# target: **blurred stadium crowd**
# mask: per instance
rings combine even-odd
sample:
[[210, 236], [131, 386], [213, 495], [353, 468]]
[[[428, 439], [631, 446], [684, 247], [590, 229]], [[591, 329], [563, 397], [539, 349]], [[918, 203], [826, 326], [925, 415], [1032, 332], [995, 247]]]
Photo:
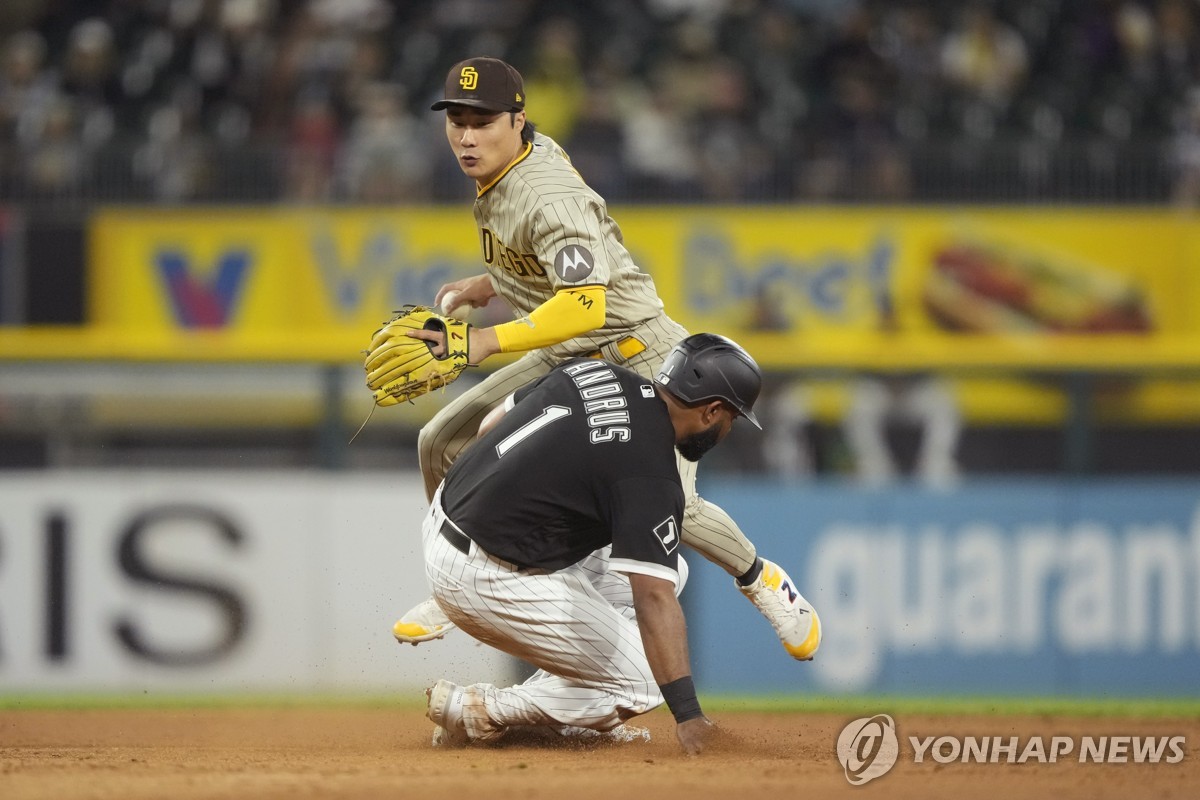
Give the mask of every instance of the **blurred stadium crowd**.
[[469, 190], [440, 155], [441, 117], [426, 110], [449, 65], [467, 55], [492, 54], [514, 62], [526, 75], [531, 119], [568, 148], [586, 178], [611, 200], [761, 202], [820, 201], [1081, 200], [1190, 203], [1200, 189], [1200, 5], [1194, 0], [1006, 0], [998, 2], [943, 0], [530, 0], [186, 0], [4, 0], [0, 17], [0, 201], [262, 201], [420, 203], [459, 199]]

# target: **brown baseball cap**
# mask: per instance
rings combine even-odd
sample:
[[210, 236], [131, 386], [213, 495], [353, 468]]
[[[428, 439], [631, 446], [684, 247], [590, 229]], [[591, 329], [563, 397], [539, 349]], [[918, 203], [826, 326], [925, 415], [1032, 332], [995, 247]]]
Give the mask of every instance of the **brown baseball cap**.
[[431, 110], [440, 110], [452, 105], [462, 105], [497, 112], [512, 112], [524, 110], [525, 98], [522, 76], [514, 67], [498, 59], [487, 57], [479, 57], [461, 61], [450, 69], [445, 82], [445, 98], [431, 105]]

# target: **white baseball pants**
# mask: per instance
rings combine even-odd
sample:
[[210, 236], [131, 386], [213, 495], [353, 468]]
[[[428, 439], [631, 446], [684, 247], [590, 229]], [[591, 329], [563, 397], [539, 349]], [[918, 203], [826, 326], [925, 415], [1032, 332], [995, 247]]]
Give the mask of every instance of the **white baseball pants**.
[[[423, 523], [423, 541], [427, 575], [434, 597], [452, 622], [476, 639], [539, 667], [539, 671], [523, 684], [505, 688], [480, 683], [474, 687], [483, 695], [489, 720], [500, 727], [564, 724], [605, 731], [664, 702], [647, 660], [632, 608], [632, 597], [626, 576], [608, 570], [607, 547], [567, 568], [555, 571], [524, 569], [488, 554], [472, 541], [469, 553], [463, 554], [439, 533], [446, 520], [438, 490]], [[681, 588], [687, 571], [680, 567]]]

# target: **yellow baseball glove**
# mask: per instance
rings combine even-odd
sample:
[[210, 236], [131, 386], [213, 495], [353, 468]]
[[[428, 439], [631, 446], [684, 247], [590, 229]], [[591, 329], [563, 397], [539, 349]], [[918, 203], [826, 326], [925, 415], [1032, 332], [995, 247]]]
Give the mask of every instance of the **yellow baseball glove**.
[[[372, 391], [377, 406], [389, 406], [409, 401], [453, 382], [469, 364], [469, 324], [437, 313], [428, 307], [407, 305], [373, 335], [365, 358], [366, 386]], [[409, 331], [422, 329], [440, 331], [445, 335], [445, 353], [439, 357], [433, 355], [434, 343], [408, 336]]]

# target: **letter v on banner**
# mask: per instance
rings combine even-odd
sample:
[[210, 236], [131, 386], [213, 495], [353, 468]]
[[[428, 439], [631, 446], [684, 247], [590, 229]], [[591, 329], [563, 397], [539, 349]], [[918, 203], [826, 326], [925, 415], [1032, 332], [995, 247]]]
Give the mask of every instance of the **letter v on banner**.
[[245, 250], [231, 250], [218, 253], [209, 280], [201, 278], [185, 253], [174, 250], [162, 250], [155, 253], [154, 261], [171, 303], [175, 320], [180, 327], [189, 329], [202, 328], [223, 328], [228, 325], [245, 283], [251, 256]]

